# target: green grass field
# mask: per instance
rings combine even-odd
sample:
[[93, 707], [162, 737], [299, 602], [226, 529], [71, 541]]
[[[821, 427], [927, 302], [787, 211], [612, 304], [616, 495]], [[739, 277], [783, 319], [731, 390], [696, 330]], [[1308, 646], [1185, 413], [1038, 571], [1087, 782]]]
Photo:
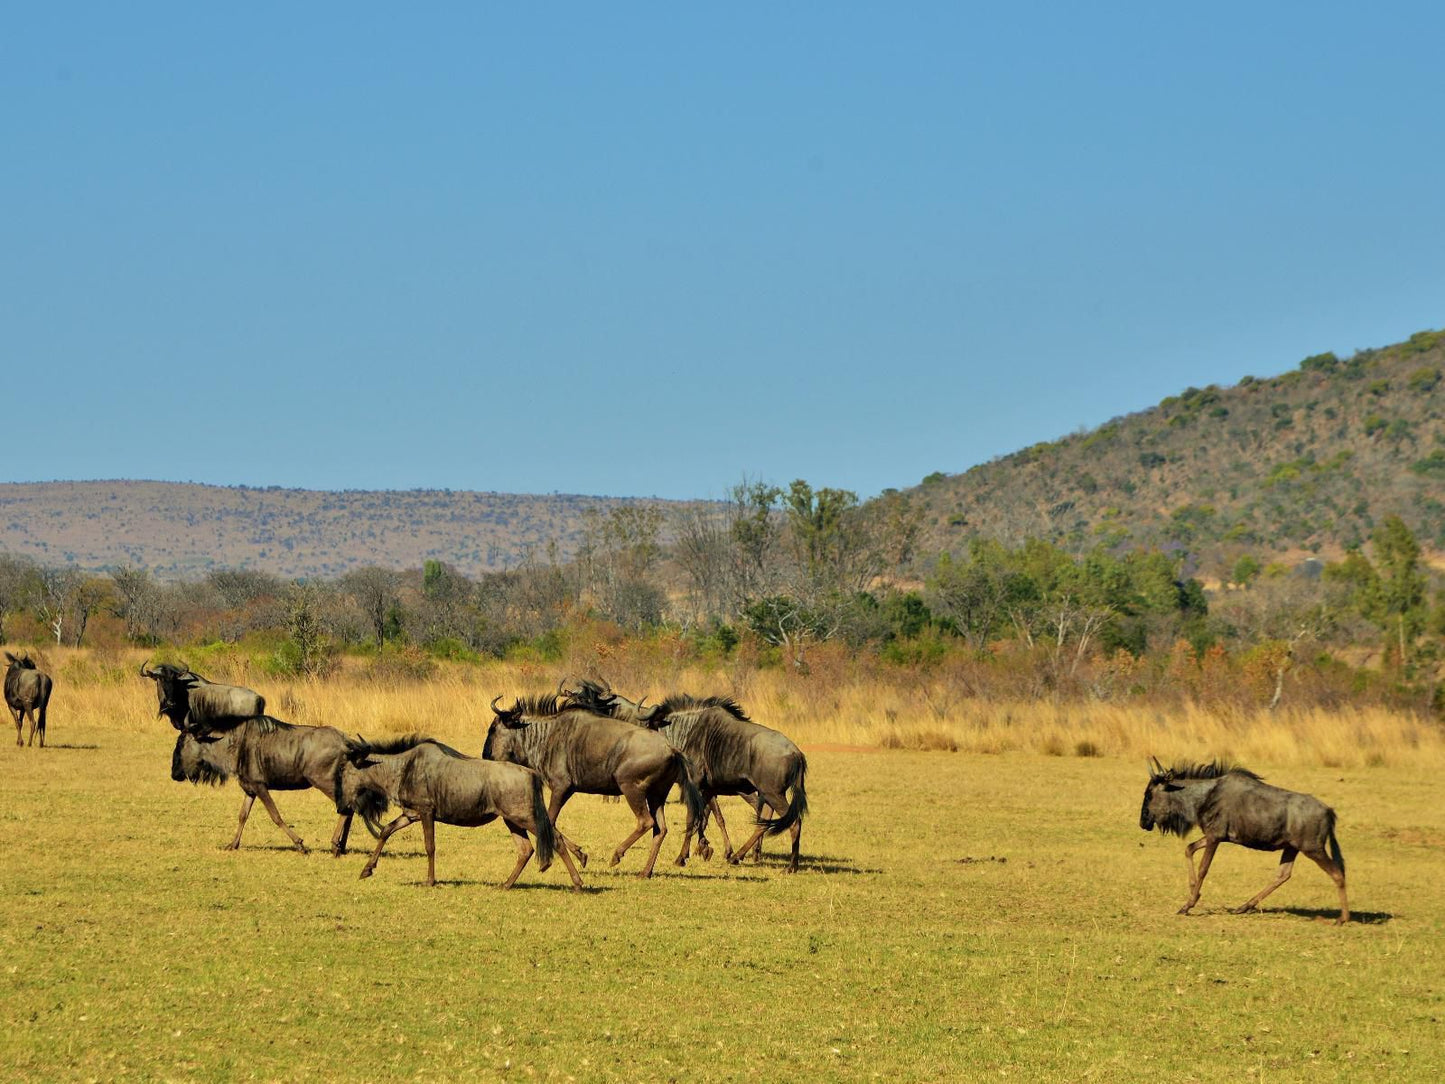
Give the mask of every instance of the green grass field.
[[[494, 889], [510, 868], [513, 847], [503, 828], [438, 828], [438, 888], [427, 890], [419, 825], [396, 838], [371, 881], [357, 880], [363, 857], [295, 853], [257, 804], [241, 852], [224, 853], [241, 797], [236, 787], [198, 788], [168, 778], [173, 733], [161, 723], [144, 730], [52, 725], [52, 749], [0, 748], [0, 1058], [8, 1079], [612, 1079], [1437, 1080], [1445, 1070], [1445, 809], [1439, 777], [1424, 769], [1281, 769], [1251, 764], [1274, 783], [1314, 793], [1337, 809], [1357, 923], [1334, 929], [1334, 887], [1305, 859], [1259, 915], [1225, 914], [1272, 877], [1276, 857], [1222, 847], [1195, 916], [1175, 916], [1187, 892], [1181, 844], [1137, 829], [1145, 766], [1120, 760], [936, 753], [812, 751], [802, 873], [781, 873], [776, 840], [762, 866], [670, 865], [681, 839], [681, 807], [673, 804], [658, 877], [640, 882], [641, 843], [615, 872], [598, 866], [630, 826], [625, 807], [579, 796], [565, 810], [561, 826], [594, 854], [585, 896], [565, 891], [566, 871], [527, 869], [513, 892]], [[278, 794], [280, 810], [310, 843], [325, 848], [335, 815], [318, 792]], [[726, 805], [735, 831], [746, 823], [740, 801]]]

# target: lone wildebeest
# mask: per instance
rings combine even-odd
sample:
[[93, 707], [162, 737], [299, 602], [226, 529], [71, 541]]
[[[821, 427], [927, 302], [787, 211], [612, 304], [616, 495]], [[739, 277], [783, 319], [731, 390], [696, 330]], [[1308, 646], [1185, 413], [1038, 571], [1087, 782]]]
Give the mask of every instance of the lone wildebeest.
[[[1344, 862], [1334, 831], [1336, 813], [1314, 797], [1271, 786], [1252, 772], [1217, 761], [1209, 765], [1186, 764], [1165, 768], [1154, 758], [1141, 809], [1140, 828], [1146, 831], [1155, 829], [1182, 837], [1197, 826], [1204, 835], [1186, 847], [1185, 855], [1190, 877], [1191, 896], [1178, 913], [1187, 914], [1196, 904], [1216, 849], [1221, 842], [1236, 843], [1256, 850], [1283, 851], [1276, 879], [1251, 899], [1231, 911], [1236, 914], [1253, 911], [1262, 900], [1289, 879], [1296, 856], [1302, 852], [1320, 866], [1337, 885], [1340, 903], [1339, 925], [1349, 921]], [[1196, 872], [1192, 855], [1203, 847], [1204, 853]]]
[[[244, 794], [236, 835], [224, 849], [237, 850], [253, 803], [258, 797], [273, 820], [303, 853], [308, 853], [303, 841], [283, 820], [270, 794], [271, 790], [302, 790], [313, 787], [330, 796], [340, 815], [332, 837], [332, 854], [340, 857], [346, 850], [353, 810], [342, 801], [336, 791], [338, 767], [347, 754], [347, 738], [335, 728], [289, 724], [266, 716], [257, 716], [219, 733], [205, 733], [183, 728], [173, 751], [172, 779], [217, 785], [234, 775]], [[374, 832], [380, 830], [373, 819], [363, 817]]]
[[[801, 822], [808, 809], [805, 782], [807, 759], [792, 741], [779, 732], [751, 721], [737, 702], [725, 697], [695, 698], [686, 694], [673, 695], [648, 710], [614, 693], [602, 694], [597, 685], [584, 682], [576, 696], [579, 703], [596, 704], [594, 710], [610, 712], [660, 733], [695, 766], [699, 786], [723, 834], [727, 860], [736, 863], [751, 849], [759, 849], [763, 835], [791, 831], [790, 873], [798, 869]], [[736, 853], [732, 848], [717, 796], [738, 795], [754, 800], [759, 823], [753, 835]], [[675, 864], [684, 865], [688, 857], [693, 830], [690, 825]], [[710, 852], [699, 822], [699, 853], [706, 858]], [[777, 816], [767, 821], [760, 816], [763, 802], [772, 807]]]
[[28, 715], [30, 722], [29, 744], [33, 745], [38, 731], [41, 749], [45, 746], [47, 708], [53, 685], [51, 677], [38, 669], [27, 653], [19, 658], [7, 651], [4, 656], [10, 661], [4, 680], [5, 700], [14, 718], [17, 735], [17, 746], [23, 745], [21, 738], [24, 718]]
[[336, 791], [339, 801], [378, 822], [394, 801], [404, 811], [381, 831], [375, 850], [359, 876], [371, 877], [387, 840], [397, 831], [421, 820], [428, 860], [427, 885], [435, 885], [435, 822], [468, 827], [483, 825], [500, 816], [517, 845], [517, 862], [501, 888], [510, 889], [534, 852], [526, 832], [535, 835], [539, 869], [545, 873], [558, 846], [576, 891], [583, 887], [564, 840], [556, 830], [543, 801], [541, 777], [536, 772], [515, 764], [468, 757], [433, 739], [413, 735], [388, 742], [372, 743], [357, 739], [348, 743], [347, 756], [336, 766]]
[[185, 667], [161, 664], [149, 670], [143, 661], [139, 676], [155, 681], [158, 700], [158, 716], [166, 716], [178, 731], [187, 727], [199, 732], [265, 714], [265, 699], [248, 688], [211, 682]]
[[[487, 732], [482, 755], [487, 760], [507, 760], [538, 771], [550, 789], [548, 811], [555, 825], [562, 807], [574, 792], [623, 796], [637, 819], [636, 829], [617, 846], [610, 862], [615, 866], [630, 847], [647, 832], [653, 832], [653, 845], [640, 876], [650, 877], [667, 828], [663, 807], [673, 784], [681, 782], [690, 826], [706, 809], [687, 760], [658, 735], [624, 722], [560, 703], [555, 695], [519, 699], [510, 710], [498, 708], [499, 696], [491, 702], [495, 717]], [[588, 856], [569, 841], [569, 845], [585, 866]]]

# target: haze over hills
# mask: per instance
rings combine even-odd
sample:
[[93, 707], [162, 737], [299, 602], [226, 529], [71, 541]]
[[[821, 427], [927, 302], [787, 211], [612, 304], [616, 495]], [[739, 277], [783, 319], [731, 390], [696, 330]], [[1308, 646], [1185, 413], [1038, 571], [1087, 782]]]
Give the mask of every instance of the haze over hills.
[[415, 569], [428, 559], [444, 560], [470, 576], [515, 565], [531, 550], [542, 556], [554, 540], [558, 559], [570, 558], [580, 542], [587, 514], [633, 503], [681, 508], [679, 502], [566, 495], [523, 495], [441, 490], [324, 492], [297, 489], [232, 487], [150, 481], [0, 483], [0, 550], [27, 555], [47, 565], [73, 564], [90, 571], [129, 565], [147, 569], [164, 579], [195, 578], [214, 568], [252, 568], [290, 577], [332, 577], [366, 564]]
[[[920, 552], [961, 551], [977, 536], [1014, 544], [1035, 536], [1081, 551], [1096, 545], [1185, 548], [1219, 572], [1239, 556], [1311, 552], [1330, 557], [1365, 540], [1383, 516], [1399, 514], [1428, 549], [1445, 552], [1445, 332], [1430, 330], [1399, 344], [1341, 359], [1329, 354], [1307, 358], [1293, 371], [1228, 387], [1190, 388], [1148, 409], [1051, 442], [1040, 443], [956, 475], [937, 473], [902, 494], [924, 514]], [[676, 510], [684, 502], [563, 495], [520, 495], [440, 490], [334, 492], [141, 481], [0, 483], [0, 548], [51, 565], [74, 564], [90, 571], [127, 565], [149, 569], [163, 579], [191, 578], [215, 568], [256, 568], [289, 577], [332, 577], [366, 564], [415, 569], [428, 559], [442, 559], [470, 576], [515, 565], [530, 552], [570, 559], [580, 544], [588, 514], [638, 502]]]
[[1427, 548], [1445, 549], [1445, 332], [1426, 330], [1399, 344], [1341, 359], [1330, 353], [1307, 358], [1296, 369], [1268, 379], [1246, 378], [1233, 387], [1190, 388], [1148, 409], [1052, 442], [1040, 443], [957, 475], [934, 474], [905, 495], [924, 510], [923, 549], [958, 551], [973, 537], [996, 538], [1012, 545], [1037, 536], [1079, 551], [1097, 545], [1182, 546], [1217, 567], [1243, 552], [1263, 555], [1305, 551], [1332, 556], [1367, 539], [1381, 518], [1398, 514]]

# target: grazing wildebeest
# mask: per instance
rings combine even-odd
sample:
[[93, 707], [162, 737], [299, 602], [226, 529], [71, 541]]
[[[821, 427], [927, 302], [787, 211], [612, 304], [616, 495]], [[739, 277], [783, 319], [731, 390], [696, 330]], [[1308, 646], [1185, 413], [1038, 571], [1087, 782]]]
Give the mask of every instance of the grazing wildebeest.
[[[723, 834], [726, 859], [736, 863], [751, 850], [760, 857], [762, 835], [792, 831], [791, 872], [797, 870], [802, 816], [808, 811], [805, 785], [806, 757], [788, 737], [750, 720], [737, 702], [725, 697], [696, 698], [678, 694], [648, 709], [615, 693], [607, 684], [584, 680], [569, 693], [569, 701], [658, 731], [695, 766], [700, 787]], [[738, 795], [752, 800], [759, 827], [741, 850], [733, 851], [717, 796]], [[698, 823], [698, 853], [706, 860], [712, 851], [703, 834], [706, 817]], [[682, 866], [690, 855], [691, 828], [675, 863]], [[763, 804], [771, 806], [776, 819], [762, 820]], [[793, 790], [791, 802], [787, 800], [787, 790]]]
[[[269, 792], [276, 790], [302, 790], [313, 787], [330, 797], [340, 813], [332, 840], [332, 852], [336, 857], [345, 853], [353, 812], [336, 794], [338, 764], [346, 758], [347, 738], [335, 728], [289, 724], [266, 716], [256, 716], [224, 731], [209, 733], [183, 729], [178, 736], [173, 754], [172, 779], [217, 785], [234, 775], [244, 794], [236, 835], [224, 849], [237, 850], [253, 803], [258, 797], [271, 817], [303, 853], [308, 853], [303, 841], [282, 818]], [[371, 818], [365, 818], [373, 831], [380, 831]]]
[[161, 664], [150, 670], [144, 661], [140, 668], [140, 676], [155, 681], [158, 700], [158, 716], [166, 716], [178, 731], [187, 727], [199, 732], [265, 714], [265, 699], [248, 688], [211, 682], [185, 667]]
[[[650, 877], [667, 828], [663, 806], [674, 783], [681, 783], [690, 826], [706, 809], [686, 758], [656, 734], [621, 721], [559, 703], [556, 695], [519, 699], [510, 710], [497, 708], [498, 697], [491, 702], [495, 717], [486, 734], [482, 757], [492, 760], [507, 760], [538, 771], [550, 789], [548, 811], [555, 824], [562, 807], [574, 792], [623, 796], [637, 819], [636, 829], [616, 847], [610, 863], [616, 866], [628, 849], [649, 830], [653, 833], [652, 847], [640, 877]], [[570, 841], [568, 845], [585, 866], [588, 856]]]
[[15, 721], [18, 746], [24, 745], [21, 739], [24, 718], [28, 715], [30, 722], [29, 743], [33, 745], [38, 731], [41, 749], [45, 746], [47, 708], [53, 685], [51, 677], [38, 669], [27, 653], [19, 658], [7, 651], [4, 656], [10, 661], [4, 680], [4, 696]]
[[547, 871], [558, 843], [575, 891], [583, 886], [563, 839], [546, 811], [540, 774], [515, 764], [469, 757], [433, 739], [413, 735], [380, 744], [357, 739], [348, 744], [347, 756], [338, 764], [336, 792], [341, 802], [378, 821], [394, 801], [404, 811], [381, 831], [375, 850], [360, 874], [363, 879], [372, 875], [386, 841], [398, 830], [421, 820], [428, 860], [427, 885], [435, 885], [435, 822], [468, 827], [483, 825], [500, 816], [517, 845], [517, 862], [501, 888], [510, 889], [534, 852], [526, 832], [534, 834], [540, 871]]
[[[1141, 809], [1140, 828], [1146, 831], [1155, 829], [1182, 837], [1197, 826], [1204, 835], [1186, 847], [1185, 856], [1189, 872], [1191, 896], [1178, 913], [1187, 914], [1196, 904], [1218, 844], [1230, 841], [1256, 850], [1283, 851], [1276, 880], [1231, 913], [1253, 912], [1262, 900], [1289, 879], [1295, 859], [1301, 852], [1316, 862], [1335, 883], [1339, 891], [1340, 914], [1337, 925], [1349, 921], [1344, 862], [1335, 834], [1336, 813], [1316, 798], [1266, 784], [1255, 773], [1217, 761], [1208, 765], [1186, 764], [1165, 768], [1154, 758]], [[1196, 872], [1192, 855], [1202, 847], [1204, 852]]]

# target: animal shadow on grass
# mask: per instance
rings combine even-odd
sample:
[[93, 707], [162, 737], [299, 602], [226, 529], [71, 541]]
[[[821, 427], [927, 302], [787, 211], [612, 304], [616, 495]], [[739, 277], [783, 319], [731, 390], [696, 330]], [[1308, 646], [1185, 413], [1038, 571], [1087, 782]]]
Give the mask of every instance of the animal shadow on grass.
[[47, 749], [79, 751], [93, 751], [101, 748], [98, 744], [51, 743], [46, 746]]
[[[886, 872], [880, 868], [856, 866], [846, 857], [800, 853], [798, 873], [813, 872], [864, 875], [878, 875]], [[759, 863], [750, 858], [744, 859], [739, 868], [782, 870], [788, 867], [790, 860], [786, 853], [774, 854], [765, 854]]]
[[[1340, 912], [1335, 908], [1281, 907], [1277, 908], [1261, 907], [1258, 914], [1285, 914], [1324, 921], [1334, 922]], [[1368, 912], [1351, 910], [1350, 924], [1381, 925], [1392, 921], [1396, 916], [1389, 912]]]
[[[518, 880], [509, 891], [540, 891], [573, 892], [570, 882], [526, 882]], [[469, 879], [442, 879], [438, 878], [434, 887], [492, 889], [500, 890], [500, 882]], [[592, 895], [612, 891], [611, 888], [594, 884], [584, 884], [579, 894]], [[429, 888], [426, 882], [419, 879], [401, 882], [404, 887]]]

